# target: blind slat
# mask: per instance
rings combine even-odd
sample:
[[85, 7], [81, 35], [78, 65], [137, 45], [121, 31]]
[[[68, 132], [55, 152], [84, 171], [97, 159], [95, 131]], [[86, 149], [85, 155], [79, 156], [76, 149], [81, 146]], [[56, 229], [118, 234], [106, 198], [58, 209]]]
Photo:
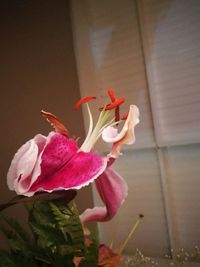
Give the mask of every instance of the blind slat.
[[143, 0], [141, 6], [142, 20], [142, 31], [144, 40], [145, 54], [152, 106], [157, 141], [160, 146], [188, 144], [200, 141], [200, 137], [199, 133], [200, 129], [200, 108], [200, 48], [199, 44], [200, 36], [200, 18], [199, 14], [200, 10], [200, 2], [195, 0], [172, 1], [164, 0], [162, 5], [159, 5], [159, 1], [151, 0], [147, 1]]

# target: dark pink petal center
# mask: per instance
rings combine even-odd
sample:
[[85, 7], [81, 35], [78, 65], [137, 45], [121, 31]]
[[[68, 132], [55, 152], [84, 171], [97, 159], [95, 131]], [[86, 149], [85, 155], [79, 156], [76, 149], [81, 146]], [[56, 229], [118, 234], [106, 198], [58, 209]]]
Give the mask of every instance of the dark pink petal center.
[[70, 160], [71, 160], [76, 153], [78, 149], [78, 147], [74, 139], [71, 139], [67, 138], [63, 135], [54, 133], [46, 147], [42, 155], [41, 172], [43, 177], [44, 176], [49, 176], [51, 175], [61, 168], [65, 164]]
[[78, 189], [85, 185], [89, 184], [91, 182], [101, 174], [105, 169], [107, 163], [105, 159], [93, 153], [86, 153], [79, 151], [75, 141], [59, 134], [55, 134], [47, 145], [42, 155], [41, 174], [33, 184], [29, 190], [29, 192], [34, 192], [42, 190], [50, 191], [62, 189]]

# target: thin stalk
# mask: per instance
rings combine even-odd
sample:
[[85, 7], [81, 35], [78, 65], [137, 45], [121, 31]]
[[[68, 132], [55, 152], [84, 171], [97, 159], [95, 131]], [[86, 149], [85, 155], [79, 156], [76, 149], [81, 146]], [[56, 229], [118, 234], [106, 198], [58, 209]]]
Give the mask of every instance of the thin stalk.
[[85, 140], [82, 145], [83, 148], [84, 146], [88, 141], [91, 135], [93, 128], [93, 120], [92, 116], [88, 103], [86, 103], [89, 116], [89, 127], [87, 135]]
[[122, 244], [118, 250], [118, 254], [122, 254], [122, 253], [124, 250], [127, 244], [131, 238], [132, 236], [133, 235], [140, 224], [142, 220], [143, 217], [145, 217], [141, 214], [140, 214], [137, 219], [131, 230], [126, 239]]

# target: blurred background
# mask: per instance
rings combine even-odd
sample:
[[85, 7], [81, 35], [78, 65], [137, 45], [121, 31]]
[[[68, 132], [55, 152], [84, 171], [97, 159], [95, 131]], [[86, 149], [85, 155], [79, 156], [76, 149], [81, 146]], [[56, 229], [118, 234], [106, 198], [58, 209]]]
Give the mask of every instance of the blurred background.
[[[74, 103], [82, 96], [97, 95], [100, 102], [105, 102], [105, 92], [108, 87], [113, 87], [119, 96], [126, 96], [127, 102], [122, 111], [125, 112], [131, 103], [138, 105], [141, 113], [141, 122], [136, 131], [136, 144], [131, 148], [125, 149], [124, 154], [115, 164], [115, 168], [125, 179], [129, 186], [129, 195], [124, 205], [114, 220], [100, 225], [101, 242], [113, 242], [116, 246], [126, 238], [138, 214], [142, 212], [145, 216], [142, 224], [126, 249], [126, 254], [132, 254], [138, 247], [146, 256], [161, 257], [182, 247], [191, 252], [200, 242], [200, 133], [200, 10], [200, 0], [70, 0], [48, 1], [12, 0], [8, 1], [2, 0], [0, 4], [1, 57], [1, 147], [1, 162], [0, 201], [4, 202], [16, 194], [7, 190], [6, 174], [14, 154], [23, 143], [38, 133], [46, 134], [52, 129], [39, 114], [41, 109], [53, 112], [64, 122], [72, 135], [83, 139], [87, 128], [87, 119], [84, 112], [72, 110]], [[81, 210], [99, 203], [99, 199], [90, 186], [79, 193], [78, 200]], [[7, 212], [23, 220], [25, 215], [22, 207], [10, 208]], [[108, 153], [110, 148], [97, 143], [96, 149], [103, 153]], [[3, 247], [5, 243], [2, 238], [0, 243]]]
[[[0, 82], [1, 118], [2, 125], [1, 136], [1, 164], [0, 199], [1, 203], [11, 199], [16, 194], [8, 190], [6, 180], [7, 172], [11, 161], [18, 148], [28, 140], [38, 133], [46, 134], [53, 129], [40, 114], [41, 109], [50, 111], [58, 116], [70, 131], [71, 136], [81, 137], [82, 141], [84, 136], [84, 128], [81, 110], [74, 112], [74, 104], [80, 98], [79, 85], [74, 52], [70, 14], [69, 1], [28, 1], [30, 0], [18, 1], [12, 0], [10, 1], [0, 1], [0, 22], [1, 44], [0, 55], [1, 61]], [[15, 206], [7, 210], [8, 215], [13, 215], [23, 222], [26, 218], [24, 208], [20, 206]], [[84, 203], [80, 200], [79, 207], [82, 209], [92, 203], [91, 188], [83, 189]], [[5, 241], [0, 234], [0, 247], [5, 246]]]

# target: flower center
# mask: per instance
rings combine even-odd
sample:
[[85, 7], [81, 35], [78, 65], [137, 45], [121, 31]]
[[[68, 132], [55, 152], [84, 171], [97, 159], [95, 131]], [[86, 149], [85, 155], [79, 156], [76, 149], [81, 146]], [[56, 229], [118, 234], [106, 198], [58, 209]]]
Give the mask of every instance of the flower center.
[[112, 126], [116, 124], [116, 122], [114, 122], [114, 118], [111, 119], [111, 115], [112, 111], [110, 110], [102, 110], [97, 121], [96, 125], [93, 128], [93, 120], [91, 112], [88, 103], [87, 106], [89, 117], [89, 121], [90, 121], [89, 125], [89, 129], [86, 138], [84, 142], [80, 148], [81, 151], [87, 152], [91, 151], [92, 148], [95, 144], [101, 135], [103, 130], [107, 127], [110, 126]]
[[[117, 125], [121, 122], [123, 118], [120, 119], [119, 108], [119, 106], [125, 102], [125, 101], [124, 97], [116, 98], [115, 95], [114, 91], [110, 88], [109, 90], [108, 88], [108, 94], [110, 98], [111, 102], [103, 107], [99, 108], [100, 112], [101, 111], [95, 127], [93, 127], [93, 120], [91, 112], [89, 107], [88, 102], [97, 98], [94, 96], [90, 96], [83, 98], [76, 103], [75, 108], [76, 109], [78, 109], [82, 104], [86, 104], [89, 116], [89, 127], [87, 135], [85, 139], [85, 140], [80, 148], [81, 151], [87, 152], [91, 151], [92, 148], [95, 144], [101, 135], [103, 131], [106, 127], [111, 126]], [[113, 109], [115, 113], [114, 116], [115, 117], [111, 117]]]

